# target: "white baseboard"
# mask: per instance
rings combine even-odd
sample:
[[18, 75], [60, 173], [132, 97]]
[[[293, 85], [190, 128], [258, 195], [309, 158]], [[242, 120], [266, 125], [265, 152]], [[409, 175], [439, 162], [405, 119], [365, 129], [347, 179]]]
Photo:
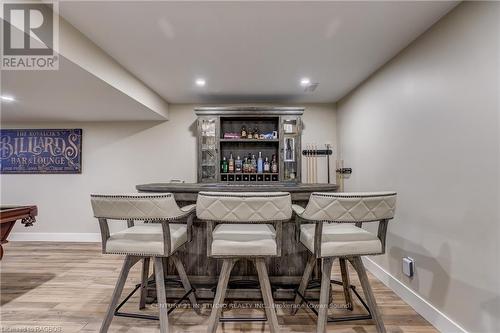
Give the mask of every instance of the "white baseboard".
[[101, 242], [101, 237], [99, 233], [42, 233], [22, 232], [17, 233], [12, 233], [7, 240], [12, 241], [37, 241], [60, 242]]
[[418, 313], [428, 321], [441, 332], [446, 333], [467, 333], [467, 331], [419, 295], [401, 282], [379, 265], [372, 260], [365, 257], [363, 261], [367, 270], [368, 270], [383, 283], [392, 290], [407, 303]]

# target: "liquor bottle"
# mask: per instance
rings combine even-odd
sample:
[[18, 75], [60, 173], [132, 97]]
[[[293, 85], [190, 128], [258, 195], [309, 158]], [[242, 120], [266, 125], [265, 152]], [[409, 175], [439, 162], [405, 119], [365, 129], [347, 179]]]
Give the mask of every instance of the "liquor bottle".
[[270, 171], [270, 163], [268, 157], [265, 157], [264, 166], [264, 173], [269, 173]]
[[235, 172], [237, 173], [241, 173], [242, 171], [242, 159], [241, 161], [240, 156], [237, 156], [237, 159], [235, 161]]
[[243, 138], [246, 138], [247, 136], [247, 131], [245, 126], [243, 125], [241, 129], [241, 136], [239, 137]]
[[287, 139], [286, 142], [286, 161], [293, 161], [293, 154], [291, 144], [291, 140], [293, 139]]
[[272, 155], [271, 168], [271, 172], [274, 173], [278, 173], [278, 165], [276, 159], [276, 155]]
[[245, 157], [245, 168], [244, 173], [249, 173], [250, 171], [250, 161], [249, 157]]
[[227, 173], [228, 171], [228, 164], [226, 158], [227, 157], [223, 157], [223, 159], [221, 163], [221, 172], [223, 173]]
[[228, 163], [228, 172], [230, 173], [234, 173], [235, 167], [235, 165], [232, 153], [230, 153], [230, 157]]
[[255, 127], [253, 135], [254, 140], [255, 139], [259, 139], [260, 135], [258, 134], [260, 134], [258, 128], [259, 127]]
[[253, 153], [251, 160], [251, 173], [256, 173], [257, 169], [257, 161], [254, 154]]
[[258, 156], [257, 163], [257, 173], [263, 173], [263, 163], [262, 154], [260, 151]]

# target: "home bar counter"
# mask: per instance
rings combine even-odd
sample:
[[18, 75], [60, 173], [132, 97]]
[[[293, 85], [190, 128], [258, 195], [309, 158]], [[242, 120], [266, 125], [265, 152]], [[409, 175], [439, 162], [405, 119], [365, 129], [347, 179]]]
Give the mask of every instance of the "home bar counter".
[[139, 192], [174, 193], [177, 202], [189, 204], [196, 202], [197, 193], [201, 191], [214, 191], [237, 192], [262, 192], [277, 191], [290, 192], [293, 203], [300, 204], [307, 203], [312, 192], [327, 192], [336, 191], [337, 187], [335, 184], [315, 184], [293, 183], [259, 184], [239, 184], [217, 183], [152, 183], [148, 184], [137, 185], [136, 188]]
[[[154, 183], [148, 184], [136, 185], [138, 192], [173, 193], [179, 206], [183, 206], [196, 203], [197, 193], [201, 191], [257, 192], [282, 191], [291, 193], [292, 202], [302, 206], [306, 205], [312, 192], [329, 192], [336, 191], [337, 187], [335, 184], [300, 184], [283, 183], [255, 185], [244, 185], [217, 183], [213, 184], [203, 183]], [[307, 260], [307, 250], [295, 240], [295, 221], [293, 217], [288, 223], [283, 223], [282, 256], [267, 259], [267, 266], [274, 293], [275, 299], [288, 300], [295, 298], [294, 290], [300, 281]], [[193, 222], [192, 235], [192, 241], [177, 251], [183, 261], [187, 273], [197, 292], [197, 296], [201, 298], [213, 298], [214, 290], [221, 268], [222, 260], [208, 258], [206, 247], [206, 224], [195, 218]], [[260, 293], [258, 286], [246, 283], [243, 281], [258, 281], [257, 274], [253, 265], [243, 260], [237, 263], [232, 273], [228, 297], [259, 299]], [[174, 264], [168, 260], [166, 276], [173, 277], [177, 274]], [[176, 290], [176, 296], [181, 296], [184, 291], [180, 288]], [[317, 292], [312, 291], [309, 295], [313, 298], [317, 297]], [[318, 276], [319, 272], [319, 267], [313, 275]], [[155, 294], [152, 288], [150, 293]]]
[[[197, 117], [197, 183], [187, 183], [177, 182], [144, 184], [135, 186], [139, 192], [162, 193], [172, 193], [179, 207], [196, 203], [198, 192], [287, 192], [291, 194], [292, 203], [305, 207], [312, 192], [330, 192], [338, 190], [335, 184], [317, 184], [308, 177], [302, 176], [302, 159], [311, 152], [302, 151], [302, 118], [304, 107], [246, 107], [201, 107], [194, 110]], [[282, 224], [282, 256], [266, 259], [268, 271], [273, 288], [275, 299], [292, 299], [305, 268], [308, 250], [296, 241], [295, 220], [293, 216], [290, 221]], [[192, 227], [192, 240], [179, 250], [179, 255], [185, 266], [187, 274], [197, 290], [197, 297], [212, 299], [223, 261], [207, 257], [207, 232], [206, 223], [195, 218]], [[245, 260], [240, 260], [233, 269], [228, 296], [234, 295], [240, 298], [261, 298], [258, 284], [247, 281], [258, 281], [257, 274], [253, 264]], [[177, 274], [173, 263], [168, 260], [166, 275], [172, 277]], [[309, 179], [308, 183], [302, 183], [301, 179]], [[319, 275], [319, 264], [314, 275]], [[329, 162], [330, 151], [326, 156]], [[305, 169], [309, 172], [309, 163]], [[179, 296], [183, 293], [179, 288]]]

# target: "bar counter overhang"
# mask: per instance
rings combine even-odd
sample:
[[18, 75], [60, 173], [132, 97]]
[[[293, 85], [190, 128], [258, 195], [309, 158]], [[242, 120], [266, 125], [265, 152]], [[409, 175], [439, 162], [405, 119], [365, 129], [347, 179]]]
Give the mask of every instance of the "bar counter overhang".
[[[197, 195], [199, 191], [254, 192], [282, 191], [291, 193], [292, 202], [305, 207], [312, 192], [331, 192], [337, 190], [337, 186], [333, 184], [282, 183], [251, 185], [216, 183], [153, 183], [137, 185], [136, 189], [140, 192], [173, 193], [177, 203], [181, 206], [196, 203]], [[270, 279], [273, 286], [273, 292], [275, 300], [292, 300], [295, 296], [295, 291], [301, 279], [307, 259], [307, 249], [296, 241], [295, 218], [283, 224], [282, 257], [275, 257], [266, 259]], [[191, 282], [195, 286], [198, 298], [213, 298], [222, 263], [220, 260], [207, 258], [206, 225], [195, 218], [192, 231], [192, 241], [177, 251], [182, 259]], [[259, 282], [254, 266], [244, 260], [240, 260], [236, 265], [231, 276], [227, 297], [234, 297], [246, 299], [260, 299], [260, 290], [257, 283], [248, 283], [248, 281]], [[176, 274], [175, 265], [166, 257], [166, 275], [170, 278], [175, 278]], [[320, 268], [318, 263], [312, 277], [320, 277]], [[174, 296], [182, 296], [184, 292], [182, 288], [177, 288]], [[315, 298], [319, 295], [317, 291], [311, 291], [310, 296]], [[154, 293], [154, 287], [149, 291]]]

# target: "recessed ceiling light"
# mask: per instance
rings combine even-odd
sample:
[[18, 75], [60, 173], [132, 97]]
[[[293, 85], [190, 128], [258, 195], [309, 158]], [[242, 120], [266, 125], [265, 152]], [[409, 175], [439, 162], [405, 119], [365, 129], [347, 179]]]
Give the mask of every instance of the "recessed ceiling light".
[[310, 79], [308, 78], [302, 78], [300, 82], [300, 85], [304, 87], [306, 87], [310, 85], [311, 83]]
[[15, 101], [14, 97], [6, 95], [0, 95], [0, 99], [3, 101], [11, 102]]
[[195, 84], [200, 87], [202, 87], [206, 85], [206, 83], [205, 79], [201, 78], [197, 78], [199, 79], [196, 79]]

